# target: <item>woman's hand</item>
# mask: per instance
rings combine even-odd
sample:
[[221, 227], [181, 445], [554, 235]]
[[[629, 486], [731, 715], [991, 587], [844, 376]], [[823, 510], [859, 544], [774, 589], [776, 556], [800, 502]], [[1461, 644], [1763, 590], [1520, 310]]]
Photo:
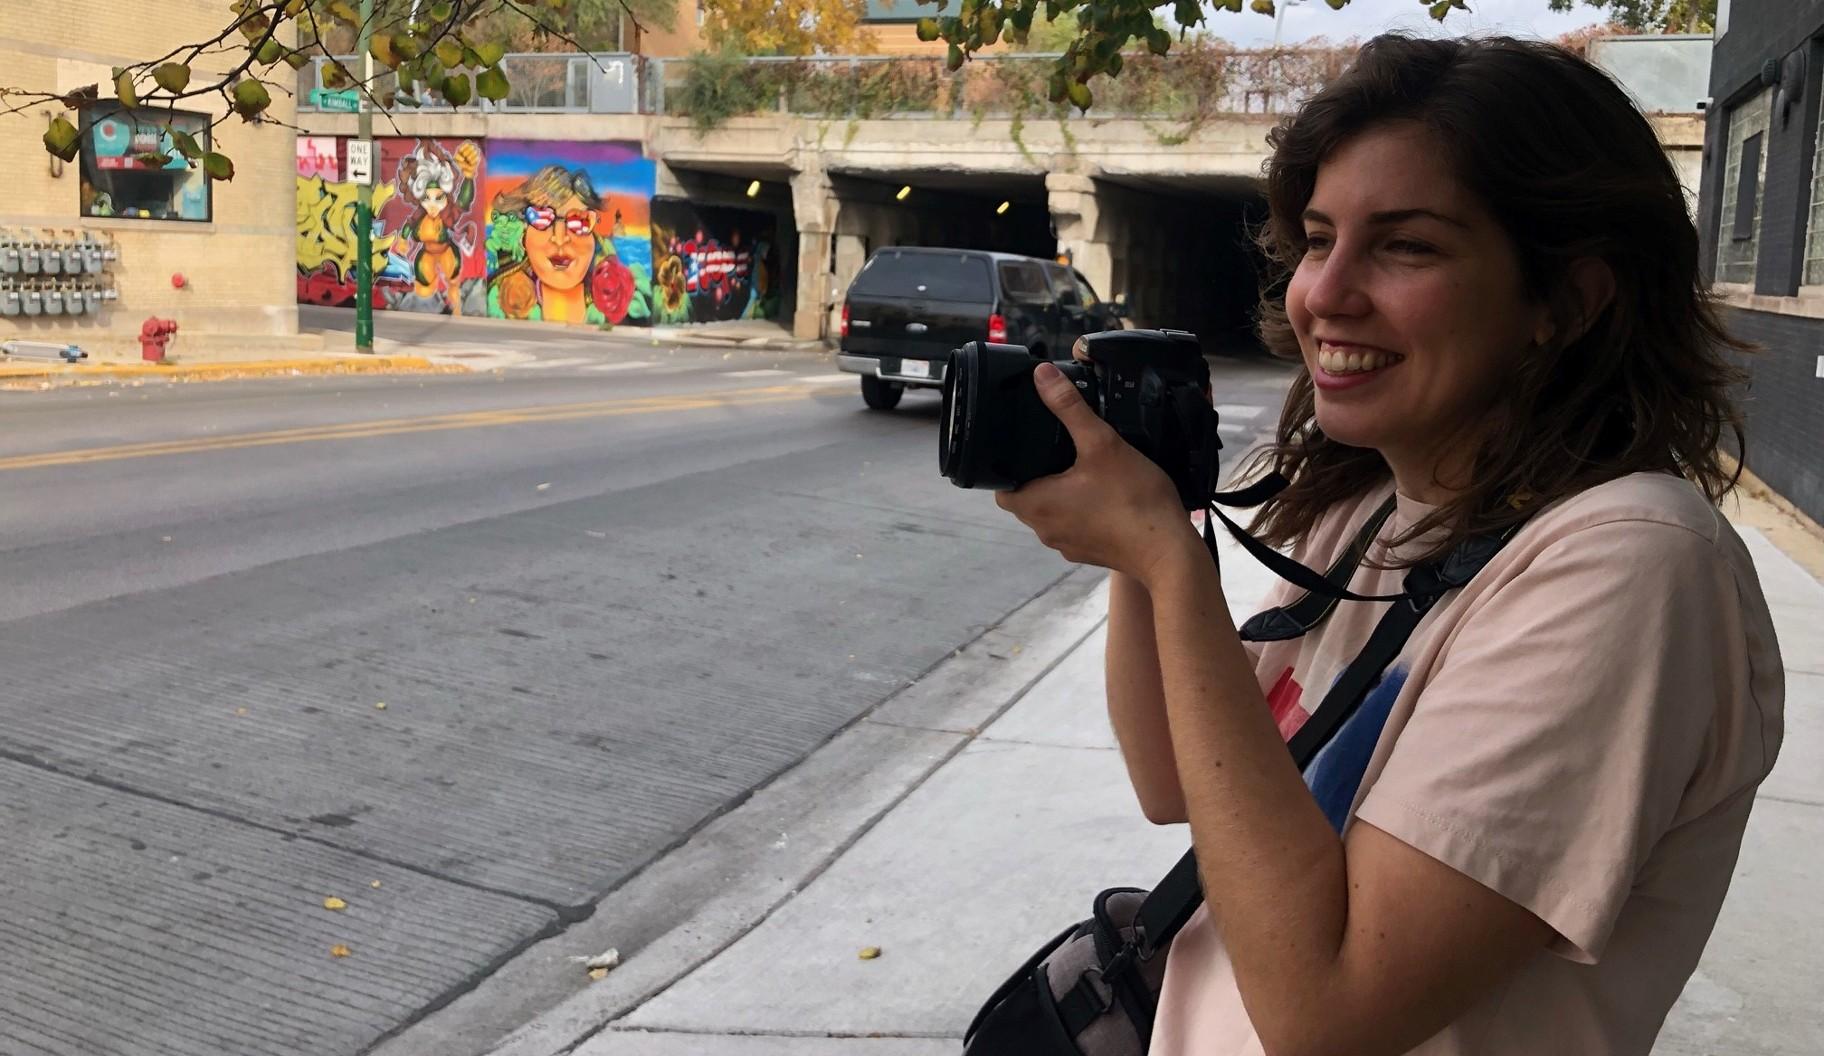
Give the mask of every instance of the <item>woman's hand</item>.
[[1150, 586], [1156, 577], [1201, 545], [1171, 480], [1159, 467], [1126, 442], [1091, 410], [1073, 385], [1056, 367], [1046, 362], [1035, 369], [1034, 384], [1042, 400], [1068, 430], [1078, 452], [1074, 465], [1063, 473], [1030, 482], [1014, 491], [997, 494], [997, 503], [1030, 527], [1044, 544], [1060, 552], [1067, 560], [1109, 568], [1129, 575]]

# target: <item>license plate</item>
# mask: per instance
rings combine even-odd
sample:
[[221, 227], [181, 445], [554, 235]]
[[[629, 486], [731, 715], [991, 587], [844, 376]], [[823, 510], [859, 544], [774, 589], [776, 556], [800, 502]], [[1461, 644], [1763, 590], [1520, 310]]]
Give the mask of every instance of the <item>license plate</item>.
[[905, 377], [928, 378], [932, 377], [932, 366], [929, 361], [914, 359], [901, 359], [900, 374]]

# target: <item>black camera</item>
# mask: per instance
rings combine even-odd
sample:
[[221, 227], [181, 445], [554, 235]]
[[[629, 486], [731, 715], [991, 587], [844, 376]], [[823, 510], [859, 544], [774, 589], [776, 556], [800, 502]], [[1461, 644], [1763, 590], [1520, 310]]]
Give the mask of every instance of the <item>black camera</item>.
[[[1175, 484], [1187, 510], [1207, 507], [1216, 488], [1221, 444], [1211, 397], [1210, 373], [1196, 336], [1181, 331], [1117, 330], [1084, 337], [1089, 364], [1070, 359], [1052, 361], [1077, 388], [1089, 406], [1125, 440], [1166, 471]], [[1032, 376], [1041, 359], [1022, 346], [975, 341], [951, 351], [944, 377], [939, 461], [942, 474], [960, 487], [1008, 490], [1039, 477], [1063, 472], [1075, 462], [1076, 450], [1067, 430], [1040, 400]]]

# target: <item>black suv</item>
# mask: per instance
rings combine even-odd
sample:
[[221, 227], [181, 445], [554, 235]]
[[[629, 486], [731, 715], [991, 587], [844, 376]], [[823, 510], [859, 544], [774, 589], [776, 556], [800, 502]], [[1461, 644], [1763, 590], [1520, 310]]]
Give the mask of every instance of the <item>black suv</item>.
[[1036, 258], [977, 250], [895, 247], [876, 251], [852, 282], [842, 308], [839, 368], [861, 375], [861, 390], [868, 407], [884, 411], [896, 406], [907, 387], [940, 387], [949, 351], [973, 339], [1022, 344], [1041, 356], [1064, 357], [1079, 335], [1121, 328], [1126, 305], [1101, 301], [1083, 276], [1068, 266]]

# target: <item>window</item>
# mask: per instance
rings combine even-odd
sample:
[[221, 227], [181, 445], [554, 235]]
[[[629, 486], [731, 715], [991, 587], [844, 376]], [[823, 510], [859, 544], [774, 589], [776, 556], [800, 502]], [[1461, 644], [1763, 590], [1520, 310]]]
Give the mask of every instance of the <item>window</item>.
[[1717, 281], [1748, 284], [1754, 282], [1761, 211], [1760, 187], [1765, 171], [1765, 154], [1761, 148], [1769, 122], [1771, 90], [1764, 90], [1729, 114], [1722, 205], [1722, 225], [1718, 240]]
[[1824, 285], [1824, 111], [1821, 111], [1813, 167], [1810, 197], [1810, 207], [1804, 253], [1802, 285]]
[[1053, 286], [1056, 291], [1059, 303], [1066, 308], [1080, 308], [1084, 306], [1083, 299], [1070, 270], [1061, 265], [1049, 264], [1047, 268]]
[[1002, 288], [1009, 300], [1019, 303], [1044, 306], [1050, 304], [1051, 296], [1043, 272], [1035, 262], [1004, 262], [999, 266]]
[[981, 303], [988, 303], [992, 300], [993, 285], [987, 259], [976, 255], [927, 252], [909, 252], [887, 249], [877, 254], [858, 275], [850, 290], [851, 295]]
[[127, 109], [114, 104], [97, 104], [83, 110], [81, 124], [80, 212], [83, 217], [111, 217], [208, 222], [212, 217], [211, 186], [199, 164], [195, 167], [176, 149], [168, 128], [192, 136], [205, 151], [209, 148], [208, 118], [201, 114]]
[[1071, 273], [1075, 280], [1084, 299], [1085, 304], [1092, 307], [1100, 303], [1100, 299], [1087, 279], [1081, 272], [1073, 269]]

